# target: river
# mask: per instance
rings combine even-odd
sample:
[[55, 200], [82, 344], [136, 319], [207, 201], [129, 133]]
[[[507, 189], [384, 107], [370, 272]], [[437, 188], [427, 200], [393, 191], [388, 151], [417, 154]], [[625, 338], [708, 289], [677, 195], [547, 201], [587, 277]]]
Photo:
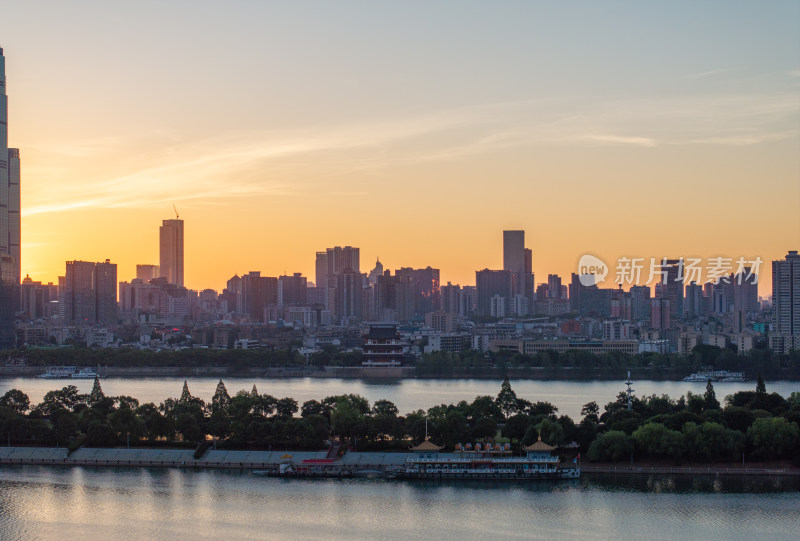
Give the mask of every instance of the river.
[[[478, 395], [496, 396], [500, 389], [501, 380], [469, 379], [425, 379], [379, 380], [300, 378], [282, 379], [227, 378], [223, 381], [231, 395], [242, 389], [250, 391], [254, 383], [260, 393], [267, 393], [279, 398], [292, 396], [299, 404], [312, 399], [319, 400], [327, 396], [348, 393], [361, 394], [372, 403], [379, 399], [387, 399], [395, 403], [401, 414], [442, 404], [457, 403], [462, 400], [471, 401]], [[582, 404], [595, 401], [601, 406], [615, 399], [626, 387], [622, 381], [573, 381], [512, 380], [511, 384], [518, 397], [533, 401], [547, 401], [559, 408], [559, 412], [578, 420]], [[100, 381], [106, 395], [129, 395], [143, 402], [152, 402], [158, 404], [167, 398], [180, 396], [184, 378], [108, 378]], [[89, 393], [93, 384], [93, 380], [50, 380], [20, 377], [0, 379], [0, 395], [15, 387], [28, 395], [32, 404], [39, 403], [46, 392], [71, 384], [76, 385], [81, 393]], [[633, 386], [636, 396], [669, 394], [674, 399], [689, 392], [704, 393], [706, 384], [701, 382], [663, 381], [634, 381]], [[187, 381], [192, 394], [210, 402], [219, 378], [189, 377]], [[754, 390], [755, 382], [727, 383], [719, 382], [714, 384], [718, 399], [741, 390]], [[800, 389], [800, 382], [781, 381], [767, 382], [767, 392], [776, 392], [785, 397]]]
[[463, 540], [542, 539], [698, 539], [709, 540], [796, 539], [800, 526], [800, 480], [796, 478], [744, 478], [639, 476], [617, 477], [586, 475], [580, 480], [531, 482], [524, 484], [433, 482], [407, 482], [380, 480], [287, 480], [258, 477], [239, 471], [185, 471], [169, 469], [103, 469], [24, 466], [0, 468], [0, 540], [101, 540], [310, 539]]

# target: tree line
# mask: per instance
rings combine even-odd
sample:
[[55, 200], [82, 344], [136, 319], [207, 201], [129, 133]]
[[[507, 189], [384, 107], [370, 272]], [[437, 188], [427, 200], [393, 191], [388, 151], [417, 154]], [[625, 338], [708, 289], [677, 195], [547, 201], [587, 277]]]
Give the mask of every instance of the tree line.
[[377, 400], [372, 406], [365, 398], [354, 394], [334, 395], [300, 404], [292, 398], [260, 394], [255, 387], [230, 395], [221, 379], [210, 403], [192, 395], [186, 382], [179, 397], [145, 405], [130, 396], [106, 396], [97, 378], [90, 393], [81, 395], [73, 385], [47, 392], [40, 404], [32, 405], [27, 395], [13, 388], [0, 398], [0, 434], [8, 445], [25, 445], [110, 447], [123, 445], [164, 446], [194, 446], [212, 437], [219, 447], [234, 449], [325, 449], [332, 437], [357, 450], [403, 450], [427, 437], [451, 450], [456, 444], [480, 441], [507, 441], [518, 451], [541, 436], [548, 443], [564, 447], [574, 442], [591, 461], [617, 461], [638, 458], [667, 459], [674, 462], [723, 462], [748, 460], [798, 459], [800, 455], [800, 392], [795, 392], [787, 399], [776, 393], [768, 393], [761, 377], [754, 391], [741, 391], [727, 397], [723, 406], [716, 397], [711, 381], [703, 394], [688, 393], [675, 400], [666, 395], [633, 397], [629, 411], [627, 395], [623, 392], [601, 410], [595, 401], [583, 405], [580, 422], [560, 414], [554, 404], [517, 397], [506, 377], [497, 396], [479, 396], [471, 401], [437, 405], [402, 415], [390, 400]]

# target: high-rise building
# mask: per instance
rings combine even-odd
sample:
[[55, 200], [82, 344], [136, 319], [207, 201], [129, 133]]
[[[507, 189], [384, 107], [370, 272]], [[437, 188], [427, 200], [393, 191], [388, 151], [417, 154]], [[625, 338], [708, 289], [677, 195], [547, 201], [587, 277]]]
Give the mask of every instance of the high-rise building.
[[118, 315], [117, 306], [117, 265], [110, 263], [110, 259], [104, 262], [95, 264], [95, 270], [96, 312], [96, 321], [105, 325], [116, 325]]
[[670, 308], [671, 300], [665, 297], [663, 298], [658, 297], [651, 299], [651, 328], [659, 330], [666, 330], [671, 328], [671, 310]]
[[745, 267], [742, 272], [730, 276], [730, 279], [732, 288], [734, 309], [746, 313], [754, 313], [759, 311], [758, 300], [758, 278], [756, 274], [751, 272], [751, 268]]
[[180, 219], [171, 219], [167, 220], [163, 220], [160, 229], [160, 277], [166, 278], [168, 283], [183, 287], [184, 285], [184, 221]]
[[674, 259], [672, 260], [662, 260], [661, 266], [662, 268], [662, 283], [664, 290], [664, 298], [670, 299], [670, 319], [673, 321], [680, 321], [683, 317], [684, 291], [684, 259]]
[[[513, 298], [512, 279], [512, 272], [507, 270], [493, 270], [486, 269], [476, 272], [477, 304], [477, 314], [480, 316], [491, 316], [493, 311], [494, 313], [502, 312], [505, 316], [505, 309], [511, 302]], [[497, 308], [502, 306], [502, 311]], [[504, 301], [499, 301], [500, 297]]]
[[64, 306], [64, 320], [67, 325], [92, 325], [99, 323], [106, 325], [114, 325], [117, 321], [117, 267], [108, 260], [102, 263], [79, 261], [66, 262], [66, 269], [63, 294]]
[[278, 305], [278, 279], [275, 277], [262, 277], [258, 271], [252, 271], [242, 276], [241, 281], [241, 290], [239, 303], [241, 312], [249, 314], [253, 321], [265, 321], [264, 311], [266, 307]]
[[551, 274], [548, 276], [548, 280], [547, 297], [557, 299], [561, 297], [561, 290], [562, 282], [560, 276]]
[[460, 314], [460, 307], [461, 287], [458, 285], [453, 285], [449, 282], [445, 285], [440, 287], [442, 311], [451, 314]]
[[[13, 258], [10, 281], [19, 285], [21, 278], [21, 255], [20, 244], [21, 240], [20, 203], [20, 156], [19, 149], [13, 148], [8, 148], [8, 102], [6, 90], [5, 65], [5, 58], [0, 47], [0, 255], [7, 255]], [[14, 298], [11, 310], [16, 311], [19, 306], [19, 299]], [[5, 264], [7, 268], [10, 261], [6, 259]]]
[[772, 285], [774, 324], [774, 332], [770, 337], [770, 346], [778, 353], [786, 353], [791, 349], [800, 349], [800, 255], [795, 251], [789, 251], [785, 259], [772, 262]]
[[411, 284], [414, 305], [413, 306], [414, 314], [422, 318], [427, 313], [439, 310], [441, 305], [440, 290], [440, 273], [439, 269], [434, 269], [429, 266], [423, 269], [416, 269], [404, 267], [396, 271], [395, 275], [400, 278], [409, 280]]
[[307, 278], [302, 276], [301, 273], [295, 273], [290, 276], [286, 275], [278, 277], [278, 305], [285, 306], [302, 306], [307, 304]]
[[159, 277], [159, 266], [150, 264], [136, 264], [136, 278], [143, 281], [144, 283], [148, 283], [152, 280]]
[[360, 248], [348, 246], [338, 247], [328, 248], [323, 252], [316, 252], [316, 287], [323, 287], [325, 291], [324, 297], [326, 310], [334, 311], [342, 304], [336, 299], [337, 292], [338, 276], [345, 272], [360, 273]]
[[10, 255], [4, 254], [0, 254], [0, 350], [13, 348], [15, 344], [15, 322], [14, 299], [19, 298], [18, 286], [14, 281], [15, 264], [13, 259]]
[[695, 318], [704, 314], [704, 307], [703, 286], [700, 285], [693, 281], [685, 287], [684, 314], [686, 318]]
[[357, 272], [347, 270], [336, 275], [337, 284], [336, 289], [336, 315], [344, 320], [361, 319], [363, 315], [364, 304], [363, 299], [365, 276]]
[[[2, 48], [0, 48], [0, 255], [5, 254], [10, 255], [9, 248], [9, 181], [8, 146], [8, 112], [6, 88], [5, 67], [5, 59]], [[8, 260], [6, 260], [6, 266], [8, 266]]]
[[505, 230], [503, 233], [503, 270], [521, 274], [525, 274], [525, 234], [524, 230]]
[[[533, 304], [535, 298], [534, 289], [534, 278], [532, 272], [532, 250], [525, 248], [525, 230], [505, 230], [503, 234], [503, 270], [512, 273], [512, 295], [521, 295], [528, 299], [529, 304]], [[506, 304], [507, 309], [512, 305], [512, 298], [508, 298]]]
[[19, 149], [13, 148], [8, 148], [8, 173], [9, 177], [8, 194], [8, 222], [9, 240], [8, 238], [9, 253], [15, 260], [15, 273], [14, 280], [16, 284], [20, 283], [21, 277], [21, 204], [20, 181], [21, 174], [20, 167], [20, 154]]

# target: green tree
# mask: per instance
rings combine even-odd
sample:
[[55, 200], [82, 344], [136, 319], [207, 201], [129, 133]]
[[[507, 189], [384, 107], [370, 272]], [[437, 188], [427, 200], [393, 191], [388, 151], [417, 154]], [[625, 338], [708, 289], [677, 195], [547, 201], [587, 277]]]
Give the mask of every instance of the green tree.
[[93, 387], [90, 393], [88, 402], [90, 406], [93, 406], [105, 398], [105, 396], [102, 390], [98, 375], [94, 379]]
[[622, 431], [612, 430], [599, 435], [592, 443], [589, 448], [587, 455], [590, 461], [596, 462], [609, 461], [617, 461], [629, 457], [632, 449], [632, 445], [631, 438]]
[[788, 458], [792, 451], [796, 449], [800, 435], [800, 431], [797, 424], [780, 417], [756, 419], [748, 430], [747, 435], [752, 446], [755, 456], [765, 459], [771, 459]]
[[211, 405], [211, 411], [215, 412], [224, 410], [228, 408], [231, 399], [228, 393], [224, 382], [220, 379], [213, 395]]
[[757, 377], [757, 382], [756, 389], [755, 391], [757, 395], [765, 395], [766, 393], [766, 388], [764, 380], [761, 374], [759, 373]]
[[679, 458], [684, 454], [685, 450], [684, 438], [682, 433], [678, 431], [670, 429], [659, 423], [648, 422], [648, 423], [636, 429], [632, 435], [633, 440], [638, 450], [647, 456], [658, 457]]
[[590, 422], [594, 424], [599, 423], [599, 407], [596, 401], [593, 401], [586, 404], [584, 404], [581, 410], [581, 414], [585, 422]]
[[565, 432], [560, 423], [549, 418], [545, 418], [535, 427], [541, 436], [542, 440], [550, 445], [556, 446], [565, 443]]
[[516, 393], [512, 390], [508, 376], [507, 375], [501, 385], [501, 389], [497, 397], [496, 402], [503, 414], [504, 419], [508, 419], [509, 416], [517, 411], [517, 398]]
[[716, 410], [720, 409], [720, 404], [716, 397], [714, 389], [711, 380], [709, 379], [706, 386], [706, 390], [704, 394], [704, 410]]
[[698, 425], [690, 422], [685, 425], [682, 431], [685, 439], [688, 455], [692, 458], [703, 461], [727, 461], [735, 456], [743, 438], [738, 435], [737, 431], [731, 430], [718, 423], [706, 422]]
[[188, 402], [192, 401], [193, 398], [189, 390], [188, 385], [188, 383], [185, 379], [183, 386], [181, 395], [179, 399], [180, 402], [188, 403]]
[[494, 438], [497, 433], [497, 422], [493, 419], [485, 417], [481, 417], [477, 422], [472, 430], [473, 437], [478, 438]]
[[380, 399], [375, 402], [372, 408], [372, 414], [375, 416], [396, 416], [399, 411], [395, 404], [388, 400], [384, 399]]
[[28, 410], [30, 406], [30, 401], [28, 395], [17, 389], [11, 389], [4, 394], [0, 399], [0, 407], [7, 407], [15, 413], [19, 415], [25, 414]]
[[292, 417], [298, 410], [298, 406], [297, 401], [290, 397], [286, 397], [281, 399], [277, 401], [276, 406], [276, 411], [277, 415], [285, 417]]
[[314, 415], [322, 415], [324, 411], [322, 404], [316, 400], [310, 400], [303, 403], [301, 407], [301, 417], [305, 418]]
[[518, 414], [511, 416], [506, 422], [502, 429], [502, 435], [512, 440], [516, 439], [516, 440], [521, 441], [524, 437], [530, 422], [530, 417], [522, 413], [518, 413]]

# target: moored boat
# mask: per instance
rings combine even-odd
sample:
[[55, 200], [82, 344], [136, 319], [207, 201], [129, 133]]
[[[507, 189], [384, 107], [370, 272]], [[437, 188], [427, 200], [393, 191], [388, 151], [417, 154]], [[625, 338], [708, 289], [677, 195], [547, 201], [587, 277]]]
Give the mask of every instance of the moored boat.
[[77, 367], [70, 366], [58, 367], [54, 366], [52, 367], [48, 367], [44, 373], [39, 375], [38, 377], [44, 379], [67, 379], [71, 378]]
[[397, 478], [412, 479], [500, 480], [565, 479], [580, 477], [579, 454], [572, 463], [562, 464], [559, 456], [552, 453], [558, 449], [545, 443], [539, 438], [537, 442], [524, 448], [525, 456], [512, 456], [509, 446], [457, 446], [455, 453], [440, 453], [442, 448], [427, 440], [410, 450], [415, 454], [408, 457], [405, 464], [391, 471]]
[[683, 381], [688, 382], [705, 382], [709, 381], [716, 382], [741, 382], [746, 381], [745, 374], [744, 372], [733, 372], [726, 370], [702, 370], [683, 378]]

